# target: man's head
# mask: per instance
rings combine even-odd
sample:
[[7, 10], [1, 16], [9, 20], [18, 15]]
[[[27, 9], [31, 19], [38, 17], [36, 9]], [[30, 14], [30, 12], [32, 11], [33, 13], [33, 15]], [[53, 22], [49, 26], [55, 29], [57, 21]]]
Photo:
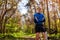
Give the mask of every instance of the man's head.
[[41, 12], [41, 8], [39, 6], [37, 9], [36, 7], [36, 12], [39, 13]]

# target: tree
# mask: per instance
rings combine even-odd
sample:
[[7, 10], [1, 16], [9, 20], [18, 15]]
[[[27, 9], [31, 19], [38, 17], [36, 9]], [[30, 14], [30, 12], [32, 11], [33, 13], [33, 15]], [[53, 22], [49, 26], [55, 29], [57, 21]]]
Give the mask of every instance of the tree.
[[1, 10], [0, 15], [0, 33], [5, 33], [6, 29], [5, 31], [5, 26], [8, 20], [15, 14], [17, 3], [13, 0], [3, 0], [1, 1], [2, 3], [0, 5], [0, 12]]

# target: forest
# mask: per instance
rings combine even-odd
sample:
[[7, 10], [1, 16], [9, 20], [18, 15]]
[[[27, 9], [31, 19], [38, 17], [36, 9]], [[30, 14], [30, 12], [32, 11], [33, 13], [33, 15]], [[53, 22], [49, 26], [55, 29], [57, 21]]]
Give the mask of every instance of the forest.
[[[35, 33], [34, 27], [35, 28], [34, 20], [33, 16], [36, 11], [36, 8], [39, 7], [41, 8], [42, 12], [45, 16], [46, 22], [45, 20], [44, 27], [46, 28], [48, 35], [49, 39], [54, 40], [59, 40], [60, 38], [60, 0], [0, 0], [0, 40], [25, 40], [34, 39], [36, 34]], [[41, 34], [41, 36], [42, 36], [42, 35]]]

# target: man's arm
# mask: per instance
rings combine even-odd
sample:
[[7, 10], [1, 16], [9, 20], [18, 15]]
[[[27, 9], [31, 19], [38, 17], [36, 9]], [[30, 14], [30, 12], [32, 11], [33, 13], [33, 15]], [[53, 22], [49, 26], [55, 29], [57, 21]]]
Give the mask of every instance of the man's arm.
[[45, 22], [45, 16], [43, 19], [43, 22]]
[[35, 18], [38, 23], [38, 20], [36, 16], [35, 17]]
[[41, 22], [45, 22], [45, 17], [43, 13], [42, 17], [43, 16], [42, 20], [44, 21]]

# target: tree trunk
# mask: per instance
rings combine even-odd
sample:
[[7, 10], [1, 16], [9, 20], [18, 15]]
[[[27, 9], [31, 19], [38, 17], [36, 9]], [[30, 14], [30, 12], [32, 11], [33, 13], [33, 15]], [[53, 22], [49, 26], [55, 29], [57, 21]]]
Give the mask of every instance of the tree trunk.
[[48, 6], [48, 0], [46, 0], [47, 10], [48, 21], [49, 29], [49, 34], [50, 32], [50, 18]]

